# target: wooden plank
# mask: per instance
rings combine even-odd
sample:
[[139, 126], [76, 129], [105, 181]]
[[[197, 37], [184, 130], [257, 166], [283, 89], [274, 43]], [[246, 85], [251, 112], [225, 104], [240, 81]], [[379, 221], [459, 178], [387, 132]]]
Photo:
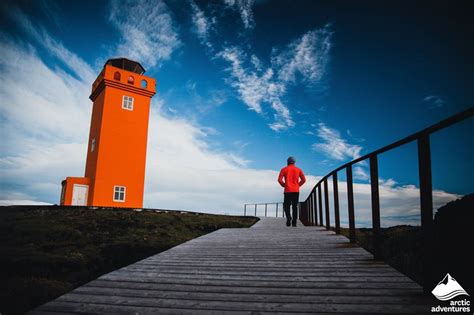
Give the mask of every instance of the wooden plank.
[[[50, 303], [28, 313], [31, 314], [55, 314], [58, 312], [69, 314], [73, 314], [77, 313], [84, 314], [115, 314], [119, 315], [124, 314], [151, 314], [149, 315], [158, 314], [195, 314], [199, 315], [216, 314], [222, 314], [222, 311], [217, 311], [209, 309], [188, 309], [177, 307], [170, 308], [148, 307], [140, 305], [115, 305], [96, 303], [78, 303], [59, 301], [54, 302], [56, 303]], [[226, 314], [250, 314], [247, 312], [226, 310]]]
[[278, 281], [258, 280], [260, 281], [244, 280], [214, 279], [194, 279], [168, 278], [138, 277], [134, 275], [130, 275], [114, 274], [112, 273], [97, 279], [105, 280], [120, 281], [130, 281], [156, 283], [183, 284], [205, 286], [210, 285], [219, 286], [233, 286], [262, 287], [271, 287], [276, 288], [280, 287], [303, 288], [351, 288], [355, 289], [378, 288], [407, 288], [420, 289], [419, 285], [412, 282], [405, 282], [401, 283], [397, 282], [368, 282], [362, 281], [356, 282], [332, 281], [320, 282], [314, 281], [308, 282]]
[[290, 273], [286, 272], [282, 273], [281, 270], [274, 271], [270, 270], [264, 270], [256, 271], [247, 269], [233, 270], [219, 269], [221, 270], [211, 269], [189, 269], [160, 268], [143, 268], [139, 266], [130, 267], [121, 269], [121, 274], [132, 273], [151, 274], [157, 276], [168, 276], [174, 274], [208, 275], [219, 276], [229, 276], [236, 275], [256, 277], [322, 277], [320, 276], [327, 277], [348, 276], [355, 277], [366, 277], [369, 275], [374, 278], [379, 277], [387, 277], [408, 279], [407, 277], [389, 268], [381, 269], [379, 268], [374, 270], [369, 268], [348, 270], [345, 268], [332, 269], [321, 270], [313, 269], [306, 272], [299, 270]]
[[[287, 294], [271, 294], [265, 293], [257, 294], [245, 292], [235, 293], [237, 292], [225, 292], [213, 291], [209, 292], [201, 291], [188, 291], [182, 290], [143, 289], [107, 287], [100, 287], [84, 286], [76, 289], [74, 294], [115, 296], [130, 297], [163, 298], [201, 300], [255, 302], [284, 302], [295, 303], [295, 296]], [[318, 295], [305, 293], [298, 297], [298, 302], [314, 304], [324, 303], [327, 304], [345, 304], [349, 303], [376, 304], [390, 304], [411, 303], [418, 304], [426, 302], [427, 299], [420, 298], [419, 296], [379, 296], [375, 298], [371, 296], [335, 295]]]
[[321, 296], [368, 296], [372, 297], [387, 296], [402, 296], [421, 297], [422, 293], [418, 288], [377, 288], [367, 288], [363, 290], [359, 290], [340, 288], [303, 288], [281, 287], [270, 288], [268, 287], [248, 287], [242, 286], [236, 287], [221, 285], [211, 285], [199, 286], [192, 284], [180, 284], [158, 283], [147, 282], [125, 281], [115, 281], [98, 279], [83, 286], [84, 287], [128, 288], [132, 289], [145, 290], [177, 291], [182, 292], [214, 292], [240, 294], [268, 294]]
[[[391, 282], [412, 284], [411, 280], [401, 276], [387, 276], [379, 275], [373, 276], [369, 273], [358, 274], [344, 273], [331, 273], [324, 276], [318, 275], [306, 275], [294, 276], [290, 274], [277, 276], [275, 275], [264, 275], [244, 274], [238, 273], [232, 274], [218, 273], [214, 274], [196, 273], [167, 273], [166, 271], [162, 273], [152, 272], [134, 271], [136, 272], [122, 272], [121, 275], [127, 277], [139, 277], [145, 279], [149, 278], [158, 279], [171, 279], [208, 280], [241, 281], [272, 282], [353, 282], [358, 283], [362, 281], [368, 284], [377, 283], [386, 283]], [[102, 279], [108, 279], [106, 276]]]
[[387, 313], [391, 312], [402, 313], [409, 311], [416, 311], [420, 312], [425, 310], [424, 304], [410, 304], [410, 308], [407, 311], [407, 306], [402, 304], [359, 304], [355, 303], [339, 304], [319, 304], [295, 302], [290, 303], [286, 302], [254, 302], [202, 300], [180, 299], [159, 299], [136, 297], [104, 296], [73, 294], [69, 294], [58, 298], [58, 302], [68, 302], [72, 305], [75, 304], [81, 309], [87, 305], [98, 304], [113, 306], [134, 306], [167, 309], [177, 308], [186, 309], [224, 311], [240, 311], [253, 312], [257, 311], [278, 312], [332, 312], [355, 312], [359, 313], [382, 312]]
[[[251, 269], [255, 273], [287, 273], [288, 268], [294, 267], [294, 265], [288, 264], [287, 265], [269, 266], [263, 265], [255, 267], [249, 268], [249, 266], [219, 266], [193, 265], [187, 266], [183, 265], [179, 266], [169, 265], [160, 265], [154, 266], [146, 265], [143, 270], [149, 270], [147, 271], [159, 270], [156, 268], [163, 268], [161, 269], [172, 273], [183, 272], [187, 272], [189, 269], [197, 272], [202, 272], [213, 273], [213, 274], [225, 272], [234, 273], [247, 272]], [[399, 273], [383, 265], [367, 266], [355, 266], [347, 264], [342, 266], [336, 266], [335, 269], [343, 269], [350, 268], [354, 270], [363, 272], [372, 271], [371, 274], [375, 274], [377, 275], [381, 274], [385, 275], [389, 274], [394, 275], [399, 275]], [[306, 264], [298, 266], [304, 267], [304, 270], [309, 270], [307, 275], [312, 275], [325, 274], [325, 271], [331, 271], [331, 268], [322, 268], [317, 265]], [[304, 271], [297, 270], [292, 274], [296, 275], [305, 275]], [[134, 266], [126, 270], [142, 270]], [[314, 273], [312, 269], [317, 269], [318, 273]]]

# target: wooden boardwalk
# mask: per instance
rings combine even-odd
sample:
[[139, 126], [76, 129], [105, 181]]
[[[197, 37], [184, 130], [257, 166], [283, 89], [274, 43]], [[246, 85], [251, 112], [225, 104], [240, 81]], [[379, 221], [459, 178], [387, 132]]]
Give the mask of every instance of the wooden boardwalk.
[[429, 312], [434, 299], [423, 296], [421, 287], [391, 267], [380, 262], [374, 262], [371, 254], [359, 247], [349, 244], [347, 238], [318, 227], [286, 227], [282, 218], [263, 218], [250, 229], [222, 229], [190, 241], [131, 265], [105, 275], [56, 299], [36, 309], [31, 313], [130, 313], [137, 314], [160, 313], [172, 314], [271, 313], [328, 313], [332, 312], [375, 313]]

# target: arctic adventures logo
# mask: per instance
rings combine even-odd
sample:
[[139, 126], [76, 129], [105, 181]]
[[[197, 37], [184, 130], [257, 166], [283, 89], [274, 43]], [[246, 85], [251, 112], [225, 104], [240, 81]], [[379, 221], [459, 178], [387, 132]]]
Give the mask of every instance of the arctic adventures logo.
[[[448, 273], [438, 284], [432, 291], [432, 293], [438, 300], [443, 301], [447, 301], [452, 299], [460, 295], [469, 295], [455, 279]], [[462, 300], [450, 301], [448, 306], [443, 306], [439, 305], [435, 307], [432, 307], [431, 312], [470, 312], [470, 300], [464, 299]]]

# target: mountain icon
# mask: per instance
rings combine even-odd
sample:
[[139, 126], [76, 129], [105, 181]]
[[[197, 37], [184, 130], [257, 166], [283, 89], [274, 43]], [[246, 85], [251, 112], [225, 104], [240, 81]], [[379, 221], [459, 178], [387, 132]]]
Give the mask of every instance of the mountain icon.
[[448, 273], [447, 273], [443, 280], [439, 282], [437, 286], [432, 290], [432, 294], [439, 300], [446, 301], [460, 295], [469, 295], [453, 277]]

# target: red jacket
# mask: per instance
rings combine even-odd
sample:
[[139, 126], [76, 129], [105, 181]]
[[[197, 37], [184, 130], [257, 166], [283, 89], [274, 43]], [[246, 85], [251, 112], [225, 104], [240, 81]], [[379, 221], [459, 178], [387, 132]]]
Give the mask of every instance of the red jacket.
[[[299, 192], [299, 187], [303, 185], [306, 181], [305, 175], [302, 170], [297, 167], [293, 164], [289, 164], [288, 166], [281, 169], [278, 179], [279, 184], [284, 187], [284, 192]], [[285, 179], [283, 182], [283, 178]]]

